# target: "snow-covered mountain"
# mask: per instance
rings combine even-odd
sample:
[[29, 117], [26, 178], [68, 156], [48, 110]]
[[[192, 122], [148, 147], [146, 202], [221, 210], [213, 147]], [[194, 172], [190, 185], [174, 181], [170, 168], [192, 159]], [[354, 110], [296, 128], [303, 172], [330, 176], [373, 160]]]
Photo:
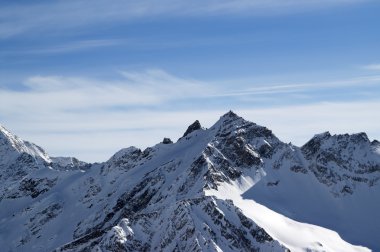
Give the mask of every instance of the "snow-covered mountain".
[[247, 121], [231, 112], [224, 115], [209, 129], [203, 129], [197, 120], [175, 144], [167, 138], [157, 145], [143, 150], [133, 147], [120, 150], [104, 163], [87, 164], [74, 158], [51, 158], [42, 148], [18, 138], [0, 126], [0, 251], [235, 251], [380, 251], [380, 184], [380, 144], [377, 140], [370, 142], [364, 133], [349, 135], [331, 135], [327, 132], [317, 135], [301, 147], [281, 142], [269, 129]]

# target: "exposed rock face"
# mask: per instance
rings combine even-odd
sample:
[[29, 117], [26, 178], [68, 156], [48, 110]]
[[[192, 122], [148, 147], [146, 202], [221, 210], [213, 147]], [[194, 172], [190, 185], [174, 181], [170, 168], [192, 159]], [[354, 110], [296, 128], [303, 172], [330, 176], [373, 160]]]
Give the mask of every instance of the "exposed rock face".
[[344, 194], [352, 194], [355, 187], [361, 184], [366, 184], [371, 187], [376, 184], [380, 178], [379, 174], [380, 170], [377, 153], [372, 150], [378, 148], [376, 142], [371, 143], [365, 133], [347, 135], [349, 134], [332, 136], [327, 132], [315, 136], [301, 148], [306, 158], [310, 163], [309, 168], [315, 175], [320, 182], [326, 184], [331, 188], [331, 192], [338, 196]]
[[192, 124], [190, 125], [184, 134], [183, 137], [187, 137], [186, 136], [194, 131], [201, 129], [201, 125], [199, 121], [197, 120]]
[[[309, 223], [322, 225], [328, 228], [350, 230], [346, 225], [351, 222], [361, 230], [362, 235], [354, 233], [356, 238], [347, 235], [353, 242], [377, 249], [372, 233], [379, 225], [380, 214], [376, 211], [367, 212], [374, 222], [360, 225], [360, 217], [353, 215], [342, 215], [342, 222], [335, 224], [316, 223], [296, 211], [315, 209], [315, 201], [309, 209], [307, 205], [296, 205], [298, 199], [323, 196], [329, 203], [351, 207], [352, 211], [361, 211], [360, 205], [353, 207], [355, 194], [360, 198], [379, 196], [380, 160], [380, 144], [376, 141], [370, 142], [365, 134], [332, 136], [328, 133], [317, 135], [301, 148], [281, 142], [269, 129], [247, 121], [230, 111], [208, 130], [202, 130], [198, 120], [189, 126], [183, 137], [176, 144], [166, 137], [161, 143], [142, 151], [135, 147], [125, 148], [116, 153], [106, 162], [98, 164], [88, 164], [72, 158], [51, 158], [40, 148], [21, 140], [2, 128], [5, 133], [0, 136], [0, 171], [0, 204], [0, 245], [3, 251], [205, 251], [288, 251], [284, 241], [277, 237], [273, 230], [264, 228], [237, 205], [236, 200], [223, 199], [210, 193], [235, 184], [237, 190], [242, 190], [245, 180], [250, 186], [241, 197], [262, 201], [285, 215], [295, 213], [289, 217]], [[323, 242], [315, 238], [309, 250], [324, 251]], [[368, 206], [376, 205], [379, 200], [375, 198]], [[295, 208], [283, 202], [292, 202]], [[339, 214], [344, 210], [336, 208]], [[279, 202], [283, 205], [270, 205]], [[295, 241], [303, 238], [293, 237]]]
[[172, 144], [173, 143], [171, 139], [169, 138], [164, 138], [162, 142], [164, 144]]

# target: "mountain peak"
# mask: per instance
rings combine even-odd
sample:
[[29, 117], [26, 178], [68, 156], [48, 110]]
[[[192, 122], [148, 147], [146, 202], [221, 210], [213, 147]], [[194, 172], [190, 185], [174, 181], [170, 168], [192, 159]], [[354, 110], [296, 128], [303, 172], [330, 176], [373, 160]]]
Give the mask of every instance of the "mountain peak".
[[316, 134], [309, 142], [311, 141], [316, 142], [324, 142], [330, 139], [331, 141], [336, 142], [336, 141], [340, 142], [344, 142], [363, 143], [370, 143], [370, 141], [366, 133], [363, 132], [351, 134], [337, 134], [331, 135], [329, 131], [324, 132], [319, 134]]
[[[100, 251], [217, 251], [290, 251], [312, 250], [319, 251], [329, 247], [331, 251], [369, 251], [365, 248], [359, 249], [348, 243], [362, 244], [378, 251], [377, 237], [379, 228], [379, 184], [380, 160], [378, 142], [374, 142], [374, 146], [362, 144], [367, 137], [361, 133], [352, 135], [332, 135], [327, 132], [317, 135], [302, 148], [283, 143], [267, 128], [245, 120], [229, 110], [211, 129], [203, 129], [198, 119], [189, 126], [184, 135], [185, 139], [172, 144], [170, 139], [166, 138], [160, 143], [143, 151], [135, 147], [123, 148], [104, 163], [86, 164], [72, 158], [51, 158], [51, 162], [42, 162], [36, 153], [43, 150], [9, 133], [24, 148], [19, 152], [14, 150], [4, 129], [0, 130], [0, 167], [0, 210], [1, 223], [0, 228], [0, 247], [5, 251], [11, 251], [16, 245], [19, 251], [39, 251], [43, 248], [50, 251], [79, 251], [83, 248]], [[293, 220], [286, 216], [291, 212]], [[287, 223], [286, 227], [275, 223]]]
[[1, 125], [0, 126], [0, 156], [4, 156], [3, 157], [0, 163], [4, 164], [8, 162], [13, 158], [15, 158], [20, 155], [24, 153], [38, 159], [42, 162], [49, 162], [51, 161], [47, 153], [40, 147], [34, 144], [27, 141], [22, 140], [17, 136], [11, 133], [11, 132]]
[[369, 143], [370, 141], [366, 133], [365, 132], [361, 132], [359, 133], [353, 134], [352, 137], [353, 138], [358, 141], [362, 141], [367, 142]]
[[197, 120], [189, 126], [183, 136], [183, 137], [187, 137], [186, 136], [194, 131], [201, 129], [201, 125], [199, 121]]
[[231, 110], [229, 111], [220, 118], [240, 118], [238, 115]]
[[331, 135], [329, 131], [326, 131], [315, 135], [313, 138], [318, 139], [323, 139], [331, 137]]
[[8, 139], [14, 137], [12, 133], [9, 132], [11, 131], [8, 131], [5, 127], [0, 124], [0, 138], [3, 138]]
[[228, 124], [235, 121], [240, 120], [243, 124], [243, 122], [247, 122], [246, 120], [235, 113], [231, 110], [229, 111], [220, 117], [216, 124], [220, 124], [218, 123], [224, 124]]
[[19, 152], [21, 152], [25, 149], [25, 145], [23, 141], [13, 134], [11, 132], [1, 125], [0, 126], [0, 147], [9, 149], [13, 149]]

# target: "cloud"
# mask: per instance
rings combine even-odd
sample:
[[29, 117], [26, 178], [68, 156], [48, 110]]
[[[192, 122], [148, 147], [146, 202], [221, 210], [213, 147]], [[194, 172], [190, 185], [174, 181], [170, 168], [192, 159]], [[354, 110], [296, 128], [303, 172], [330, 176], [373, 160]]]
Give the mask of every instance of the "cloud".
[[126, 42], [126, 41], [118, 39], [100, 39], [96, 40], [86, 40], [71, 42], [65, 44], [61, 44], [53, 46], [48, 47], [31, 49], [22, 51], [20, 53], [38, 54], [42, 54], [61, 53], [72, 52], [82, 50], [86, 50], [103, 47], [107, 47], [120, 45]]
[[122, 71], [112, 79], [105, 80], [83, 77], [51, 76], [33, 76], [26, 79], [23, 84], [25, 88], [21, 90], [0, 89], [0, 100], [2, 105], [0, 111], [3, 115], [16, 116], [27, 114], [34, 115], [36, 110], [39, 114], [56, 114], [65, 112], [76, 113], [88, 113], [102, 111], [111, 111], [117, 109], [141, 109], [177, 106], [181, 103], [187, 103], [186, 107], [210, 106], [215, 102], [222, 99], [224, 103], [242, 104], [249, 103], [247, 96], [268, 104], [275, 101], [281, 96], [287, 95], [294, 100], [295, 96], [313, 95], [318, 98], [330, 89], [342, 89], [340, 93], [345, 92], [351, 87], [369, 87], [376, 88], [380, 83], [380, 76], [372, 76], [355, 78], [343, 80], [292, 84], [286, 83], [279, 83], [262, 85], [258, 84], [238, 84], [231, 80], [229, 84], [218, 85], [218, 81], [208, 82], [178, 77], [158, 69], [149, 69], [142, 71]]
[[[178, 139], [192, 122], [197, 119], [206, 127], [211, 127], [228, 109], [206, 108], [199, 110], [152, 111], [148, 110], [128, 111], [116, 111], [112, 113], [85, 114], [79, 115], [59, 114], [33, 121], [29, 120], [18, 121], [8, 125], [9, 129], [13, 130], [22, 137], [41, 145], [53, 155], [72, 155], [88, 161], [104, 161], [119, 149], [133, 145], [142, 148], [148, 147], [162, 141], [163, 137], [170, 137], [174, 140]], [[268, 127], [283, 141], [299, 145], [306, 143], [315, 134], [328, 130], [332, 133], [344, 133], [367, 132], [370, 138], [380, 139], [380, 118], [372, 116], [378, 113], [380, 106], [380, 102], [355, 102], [341, 103], [318, 103], [306, 105], [302, 104], [295, 106], [283, 106], [269, 109], [239, 108], [233, 110], [246, 119]]]
[[[292, 106], [285, 103], [276, 103], [280, 97], [296, 94], [301, 96], [309, 92], [318, 97], [318, 93], [330, 93], [329, 88], [338, 89], [336, 93], [345, 93], [349, 87], [375, 87], [380, 83], [379, 76], [364, 77], [338, 81], [329, 81], [314, 83], [252, 85], [248, 88], [231, 80], [231, 85], [216, 85], [217, 81], [209, 82], [179, 77], [158, 69], [152, 69], [141, 71], [122, 71], [111, 79], [106, 80], [83, 77], [51, 76], [33, 76], [26, 79], [22, 90], [0, 89], [0, 122], [23, 138], [34, 142], [45, 148], [53, 155], [73, 155], [88, 161], [102, 161], [121, 148], [133, 145], [143, 148], [159, 142], [166, 136], [175, 139], [181, 136], [188, 125], [198, 118], [204, 126], [209, 127], [225, 112], [232, 109], [247, 119], [271, 128], [282, 140], [302, 144], [315, 134], [326, 130], [338, 133], [365, 131], [373, 138], [380, 138], [380, 120], [375, 116], [380, 109], [380, 102], [364, 100], [353, 102], [347, 102], [337, 99], [333, 102], [328, 103], [312, 100], [296, 99], [292, 96], [287, 96], [287, 100], [293, 100], [296, 104]], [[253, 97], [256, 103], [244, 98]]]
[[363, 69], [370, 70], [380, 71], [380, 64], [369, 64], [371, 65], [366, 65], [362, 67]]
[[[240, 96], [265, 95], [275, 94], [298, 93], [303, 93], [313, 91], [323, 90], [335, 88], [345, 88], [358, 86], [359, 87], [378, 86], [380, 83], [380, 76], [375, 75], [373, 76], [365, 76], [347, 79], [331, 81], [310, 82], [300, 83], [278, 83], [268, 85], [264, 85], [252, 84], [253, 87], [244, 89], [236, 89], [225, 92], [221, 92], [214, 94], [209, 95], [211, 96], [219, 97]], [[234, 82], [233, 80], [229, 82]]]
[[0, 107], [0, 111], [3, 115], [7, 114], [12, 115], [31, 114], [35, 111], [42, 114], [57, 113], [61, 113], [65, 111], [88, 111], [107, 110], [115, 108], [124, 108], [136, 106], [140, 107], [149, 106], [156, 106], [166, 102], [183, 99], [188, 99], [194, 97], [202, 97], [202, 92], [206, 93], [211, 92], [211, 88], [198, 81], [182, 79], [171, 75], [161, 70], [148, 70], [141, 72], [120, 72], [123, 77], [113, 80], [101, 80], [78, 77], [48, 76], [34, 76], [26, 79], [24, 83], [26, 90], [0, 90], [0, 102], [5, 105]]
[[209, 15], [251, 15], [258, 16], [290, 13], [318, 8], [328, 8], [334, 6], [363, 3], [369, 0], [338, 0], [334, 1], [328, 0], [241, 0], [222, 0], [218, 1], [208, 0], [196, 0], [192, 1], [178, 0], [162, 0], [158, 5], [156, 1], [150, 0], [131, 1], [115, 0], [111, 2], [103, 0], [94, 0], [90, 2], [82, 0], [70, 0], [68, 1], [38, 1], [38, 3], [16, 4], [10, 4], [2, 6], [0, 10], [0, 38], [6, 38], [26, 33], [33, 34], [44, 34], [47, 30], [51, 33], [77, 30], [89, 25], [120, 23], [146, 18], [191, 17]]

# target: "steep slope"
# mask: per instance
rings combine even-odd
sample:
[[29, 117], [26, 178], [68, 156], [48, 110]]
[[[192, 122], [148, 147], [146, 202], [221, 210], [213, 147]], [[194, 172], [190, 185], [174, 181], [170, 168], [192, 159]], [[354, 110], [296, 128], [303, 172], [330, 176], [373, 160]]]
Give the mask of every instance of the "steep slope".
[[20, 139], [12, 134], [6, 129], [0, 125], [0, 171], [1, 169], [0, 178], [0, 182], [8, 179], [8, 178], [16, 180], [26, 175], [30, 172], [43, 166], [47, 163], [51, 161], [49, 157], [43, 149], [38, 146], [28, 142]]
[[[349, 243], [364, 245], [376, 250], [375, 238], [364, 225], [371, 219], [375, 229], [379, 224], [378, 212], [370, 210], [360, 231], [370, 236], [358, 235], [350, 227], [340, 224], [347, 220], [335, 221], [331, 218], [318, 222], [320, 217], [331, 212], [320, 213], [315, 206], [321, 202], [332, 209], [341, 201], [360, 193], [360, 197], [378, 197], [379, 157], [377, 142], [370, 143], [369, 150], [357, 143], [347, 144], [349, 150], [357, 148], [361, 153], [345, 159], [347, 163], [334, 161], [337, 167], [322, 159], [320, 153], [331, 149], [322, 144], [308, 144], [300, 148], [281, 142], [269, 129], [244, 120], [230, 111], [209, 129], [202, 129], [199, 122], [192, 124], [183, 136], [175, 143], [168, 139], [143, 151], [134, 147], [121, 150], [104, 163], [90, 165], [71, 158], [51, 158], [39, 147], [40, 152], [32, 154], [31, 150], [22, 148], [16, 153], [10, 139], [17, 139], [21, 144], [26, 143], [8, 133], [0, 147], [5, 184], [1, 186], [0, 211], [0, 245], [4, 251], [241, 251], [286, 251], [288, 247], [293, 251], [326, 251], [334, 251], [338, 247], [348, 251], [369, 251], [364, 248]], [[17, 157], [25, 153], [34, 157], [30, 165], [21, 166], [25, 172], [20, 175], [10, 173]], [[349, 214], [344, 208], [337, 209], [335, 214], [353, 218], [355, 225], [362, 219], [358, 212], [376, 205], [377, 201], [370, 203], [363, 200], [363, 207]], [[341, 179], [333, 179], [320, 169], [323, 165], [337, 173]], [[346, 201], [347, 207], [355, 208], [359, 196]], [[359, 166], [362, 172], [358, 176], [366, 178], [365, 182], [358, 181], [354, 175]], [[348, 243], [341, 239], [338, 234], [326, 228], [347, 234], [343, 237]], [[343, 155], [342, 146], [337, 146], [336, 156]], [[314, 201], [310, 200], [316, 191], [321, 196]], [[352, 194], [341, 189], [350, 186]], [[351, 161], [358, 165], [353, 167]]]
[[[34, 198], [47, 191], [54, 185], [55, 185], [62, 174], [56, 172], [59, 170], [74, 170], [87, 169], [89, 165], [74, 158], [64, 157], [51, 157], [40, 147], [32, 143], [22, 140], [0, 125], [0, 182], [2, 185], [0, 188], [0, 200], [8, 198], [11, 199], [27, 196]], [[48, 176], [44, 176], [46, 169], [53, 170]]]
[[251, 220], [244, 216], [233, 204], [204, 195], [203, 188], [215, 186], [216, 180], [210, 175], [206, 181], [201, 174], [208, 171], [208, 165], [202, 153], [213, 136], [206, 131], [197, 130], [188, 134], [176, 144], [160, 144], [142, 151], [133, 147], [121, 150], [105, 163], [92, 165], [87, 171], [73, 170], [56, 170], [48, 168], [34, 172], [32, 176], [42, 179], [54, 178], [58, 180], [50, 189], [39, 195], [34, 199], [27, 194], [17, 198], [7, 197], [2, 198], [0, 214], [1, 218], [0, 229], [2, 247], [7, 251], [14, 249], [21, 251], [49, 251], [57, 248], [58, 251], [80, 251], [90, 247], [105, 251], [115, 251], [119, 249], [145, 251], [170, 251], [174, 250], [187, 251], [219, 251], [244, 250], [257, 251], [261, 250], [284, 251], [284, 248]]
[[253, 199], [273, 210], [295, 220], [325, 227], [337, 231], [344, 239], [353, 243], [367, 246], [376, 251], [380, 251], [378, 230], [380, 230], [380, 214], [378, 210], [380, 203], [380, 187], [378, 182], [380, 177], [380, 156], [378, 152], [379, 145], [377, 141], [370, 142], [364, 133], [349, 135], [339, 135], [331, 136], [328, 132], [317, 135], [301, 148], [289, 145], [284, 146], [275, 153], [270, 159], [264, 160], [266, 176], [253, 187], [242, 195], [247, 199]]

